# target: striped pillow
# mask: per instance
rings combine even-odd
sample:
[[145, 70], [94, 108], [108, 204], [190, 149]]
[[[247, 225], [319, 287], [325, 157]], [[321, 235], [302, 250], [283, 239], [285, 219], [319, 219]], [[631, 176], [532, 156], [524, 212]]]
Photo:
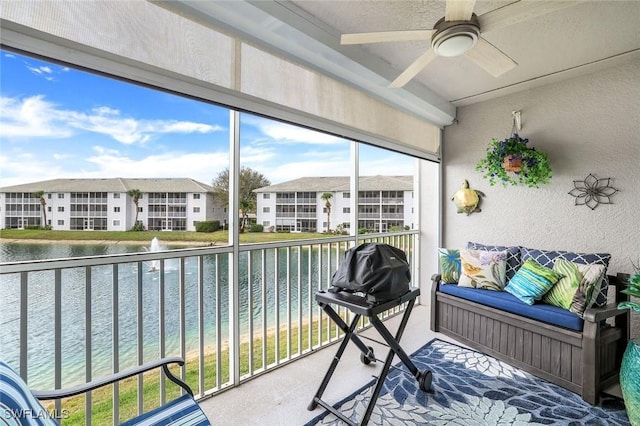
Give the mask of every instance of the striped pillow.
[[531, 258], [526, 260], [505, 288], [505, 290], [527, 304], [532, 305], [543, 297], [563, 275], [549, 268], [542, 266]]
[[19, 425], [59, 426], [59, 425], [33, 395], [23, 380], [14, 370], [0, 359], [0, 412], [7, 423], [0, 422], [0, 424]]
[[563, 308], [582, 316], [585, 310], [593, 305], [598, 295], [606, 266], [599, 264], [583, 264], [571, 262], [565, 259], [557, 258], [554, 263], [553, 270], [564, 275], [543, 298], [543, 302]]

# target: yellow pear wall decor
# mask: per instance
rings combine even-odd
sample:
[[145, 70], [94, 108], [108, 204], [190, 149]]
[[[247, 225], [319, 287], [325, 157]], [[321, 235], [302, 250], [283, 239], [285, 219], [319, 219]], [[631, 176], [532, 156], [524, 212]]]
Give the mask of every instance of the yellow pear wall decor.
[[466, 213], [467, 216], [474, 212], [479, 212], [482, 210], [478, 207], [481, 197], [486, 196], [483, 192], [469, 188], [469, 184], [466, 178], [463, 182], [462, 188], [454, 193], [451, 199], [455, 204], [457, 208], [457, 213]]

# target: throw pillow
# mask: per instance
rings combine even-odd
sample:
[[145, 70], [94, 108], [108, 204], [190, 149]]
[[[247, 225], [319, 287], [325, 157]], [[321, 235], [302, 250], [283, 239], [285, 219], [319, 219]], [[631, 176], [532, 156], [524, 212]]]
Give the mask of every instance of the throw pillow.
[[503, 291], [506, 281], [506, 261], [507, 253], [493, 251], [460, 249], [460, 257], [462, 269], [458, 285], [464, 287], [469, 287], [499, 291]]
[[591, 306], [597, 297], [598, 292], [594, 290], [599, 289], [604, 272], [604, 265], [596, 264], [590, 264], [586, 265], [572, 262], [559, 258], [554, 263], [553, 270], [564, 275], [543, 298], [543, 302], [568, 310], [582, 316], [585, 310]]
[[601, 285], [595, 301], [595, 307], [601, 307], [607, 304], [607, 293], [609, 282], [606, 272], [612, 255], [605, 253], [581, 253], [565, 251], [553, 251], [534, 249], [524, 247], [520, 247], [522, 260], [524, 261], [529, 258], [532, 258], [542, 265], [552, 268], [556, 258], [561, 258], [575, 263], [586, 264], [601, 264], [605, 266], [605, 271]]
[[521, 258], [520, 247], [516, 246], [505, 246], [489, 245], [473, 242], [468, 242], [466, 249], [480, 250], [495, 251], [499, 252], [503, 251], [507, 251], [506, 264], [506, 278], [507, 282], [513, 277], [521, 265]]
[[441, 282], [449, 284], [458, 283], [460, 275], [461, 266], [460, 257], [460, 251], [456, 249], [452, 249], [438, 248], [441, 278]]
[[543, 295], [553, 287], [553, 286], [563, 275], [556, 272], [551, 269], [541, 265], [532, 259], [527, 259], [505, 288], [505, 290], [513, 295], [525, 303], [532, 305], [537, 301], [541, 299]]

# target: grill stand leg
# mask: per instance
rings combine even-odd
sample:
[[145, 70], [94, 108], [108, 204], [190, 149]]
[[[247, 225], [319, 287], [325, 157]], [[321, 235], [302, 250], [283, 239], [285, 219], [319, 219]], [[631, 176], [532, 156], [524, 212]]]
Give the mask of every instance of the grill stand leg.
[[[382, 370], [377, 380], [376, 385], [360, 425], [364, 426], [368, 424], [374, 407], [378, 398], [394, 357], [397, 354], [413, 375], [418, 379], [420, 373], [406, 353], [400, 346], [399, 342], [404, 331], [416, 299], [410, 299], [407, 304], [403, 317], [396, 333], [395, 338], [375, 315], [369, 317], [374, 326], [390, 347]], [[349, 425], [356, 426], [357, 424], [345, 416], [332, 406], [321, 399], [324, 392], [332, 376], [349, 341], [353, 341], [365, 355], [369, 356], [369, 349], [354, 332], [361, 315], [356, 314], [349, 327], [330, 305], [320, 303], [322, 308], [329, 316], [346, 334], [317, 392], [308, 407], [309, 411], [314, 410], [318, 404]]]

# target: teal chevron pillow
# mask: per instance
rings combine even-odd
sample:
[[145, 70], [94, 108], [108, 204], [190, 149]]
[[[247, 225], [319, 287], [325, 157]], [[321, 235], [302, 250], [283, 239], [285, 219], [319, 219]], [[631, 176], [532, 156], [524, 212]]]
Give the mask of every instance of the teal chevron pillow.
[[456, 249], [452, 249], [438, 248], [441, 278], [441, 282], [449, 284], [458, 283], [461, 268], [460, 257], [460, 251]]
[[525, 303], [532, 305], [543, 297], [563, 275], [551, 269], [541, 265], [531, 258], [526, 260], [509, 282], [505, 290]]
[[605, 266], [600, 264], [581, 264], [558, 258], [554, 262], [553, 270], [564, 275], [544, 296], [542, 300], [546, 303], [563, 308], [582, 316], [585, 310], [593, 305], [598, 295], [601, 284], [605, 270]]

